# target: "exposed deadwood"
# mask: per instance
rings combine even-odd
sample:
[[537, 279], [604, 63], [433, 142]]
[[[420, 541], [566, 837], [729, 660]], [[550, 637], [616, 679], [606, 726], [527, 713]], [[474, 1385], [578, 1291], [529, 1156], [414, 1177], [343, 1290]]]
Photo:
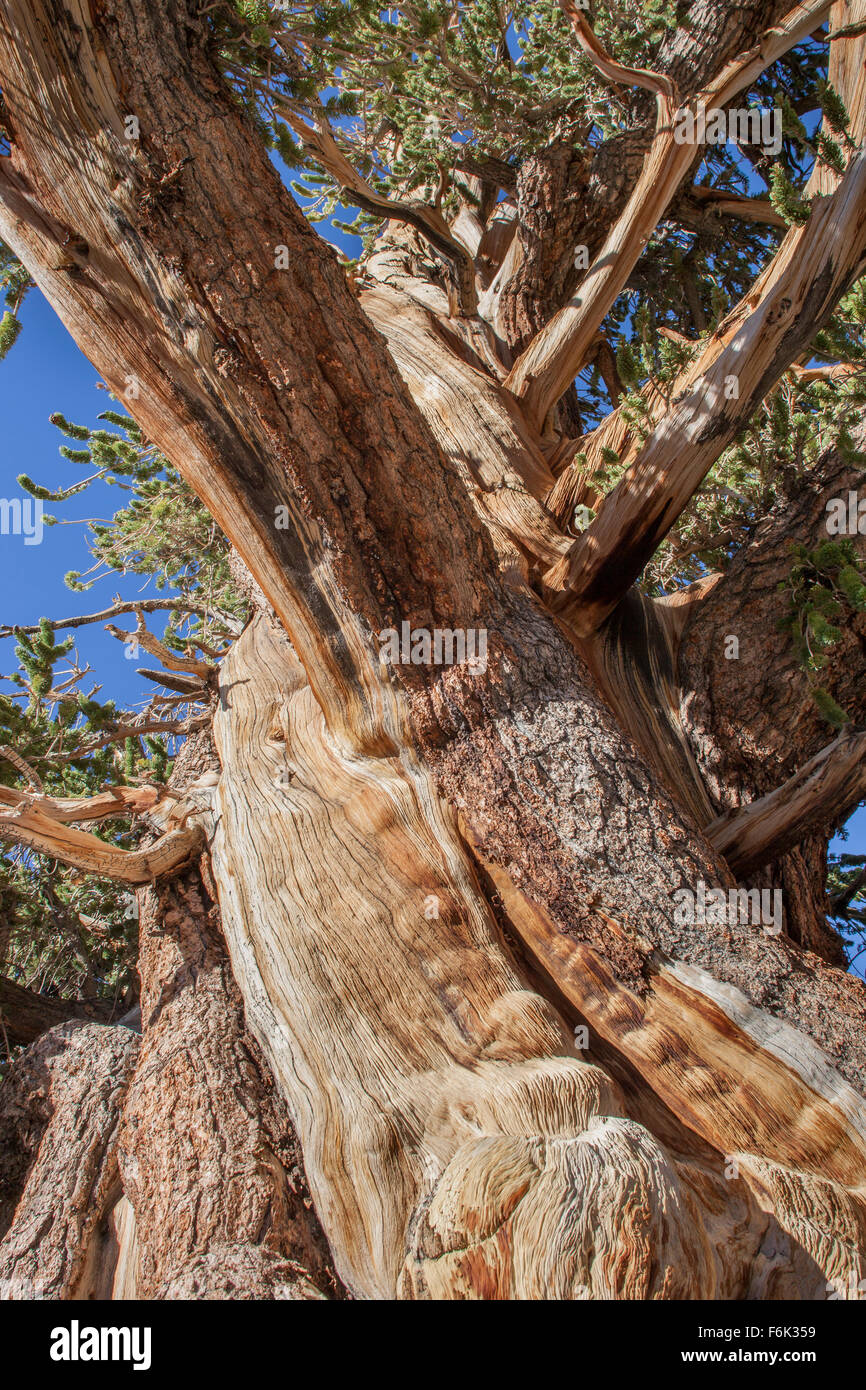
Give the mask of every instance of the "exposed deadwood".
[[846, 731], [820, 752], [786, 783], [738, 811], [730, 811], [712, 821], [704, 832], [738, 877], [783, 853], [815, 830], [842, 824], [866, 796], [866, 732]]
[[361, 295], [361, 304], [385, 337], [397, 367], [438, 442], [454, 460], [468, 492], [486, 523], [518, 544], [535, 561], [547, 566], [568, 553], [569, 543], [540, 502], [553, 485], [553, 478], [537, 442], [527, 429], [511, 397], [479, 370], [480, 363], [463, 360], [446, 340], [433, 310], [448, 317], [443, 295], [437, 296], [426, 286], [429, 308], [411, 298], [407, 290], [417, 289], [397, 249], [374, 256], [368, 270], [380, 281]]
[[[680, 1183], [650, 1135], [624, 1117], [616, 1089], [599, 1069], [577, 1060], [568, 1035], [550, 1006], [527, 988], [505, 957], [467, 863], [420, 770], [382, 760], [341, 762], [290, 648], [259, 618], [222, 666], [232, 705], [216, 715], [215, 731], [223, 765], [213, 863], [233, 967], [248, 1003], [248, 1016], [289, 1099], [302, 1140], [308, 1177], [339, 1271], [354, 1292], [367, 1297], [557, 1297], [610, 1282], [620, 1297], [709, 1289], [714, 1279], [707, 1250], [686, 1235]], [[277, 863], [270, 837], [296, 841], [299, 852]], [[651, 1213], [663, 1192], [668, 1221], [663, 1230]], [[600, 1200], [604, 1169], [620, 1175]], [[246, 844], [241, 866], [233, 847]]]
[[[565, 938], [516, 890], [508, 873], [483, 857], [514, 928], [587, 1020], [662, 1094], [669, 1109], [712, 1145], [717, 1162], [682, 1163], [633, 1117], [604, 1069], [577, 1060], [561, 1021], [507, 961], [445, 818], [440, 820], [417, 775], [384, 760], [341, 762], [289, 647], [259, 618], [226, 660], [222, 678], [232, 687], [231, 707], [218, 713], [216, 731], [223, 763], [214, 864], [233, 968], [247, 999], [250, 1020], [288, 1096], [302, 1140], [311, 1188], [340, 1271], [354, 1292], [370, 1297], [528, 1297], [599, 1296], [680, 1297], [685, 1286], [701, 1297], [781, 1296], [787, 1287], [816, 1298], [827, 1278], [859, 1269], [859, 1254], [839, 1236], [851, 1216], [861, 1222], [866, 1123], [861, 1099], [812, 1043], [700, 970], [657, 959], [649, 996], [622, 988], [600, 954]], [[747, 1193], [721, 1178], [721, 1153], [737, 1154]], [[731, 1240], [743, 1253], [738, 1275], [714, 1251]], [[825, 1194], [826, 1213], [810, 1230], [816, 1182]], [[664, 1272], [664, 1293], [635, 1245], [636, 1239]], [[654, 1219], [660, 1199], [671, 1222], [663, 1232]], [[289, 862], [275, 850], [288, 839], [298, 847]], [[688, 1236], [680, 1220], [685, 1202], [693, 1214]], [[710, 1064], [720, 1089], [703, 1084]], [[247, 845], [241, 864], [231, 846]]]
[[[569, 143], [569, 160], [563, 169], [559, 142], [524, 161], [512, 181], [519, 210], [519, 233], [515, 240], [521, 253], [508, 282], [497, 299], [497, 331], [516, 353], [523, 350], [572, 294], [577, 277], [573, 266], [574, 246], [584, 244], [593, 259], [631, 195], [652, 140], [654, 122], [651, 102], [639, 95], [628, 104], [642, 110], [641, 124], [606, 140], [588, 156], [579, 143]], [[733, 58], [751, 47], [766, 28], [784, 17], [790, 0], [750, 0], [744, 5], [719, 7], [715, 0], [690, 0], [681, 23], [664, 36], [652, 60], [655, 70], [671, 78], [686, 98], [698, 92]], [[699, 332], [707, 325], [695, 322]]]
[[[547, 575], [549, 585], [565, 590], [558, 604], [581, 633], [593, 632], [614, 608], [687, 505], [706, 473], [750, 416], [778, 375], [804, 350], [860, 270], [866, 251], [866, 151], [857, 151], [835, 195], [819, 202], [799, 236], [788, 238], [775, 259], [773, 278], [762, 286], [757, 305], [686, 394], [680, 394], [643, 445], [636, 460], [604, 502], [588, 530], [575, 542], [569, 559]], [[737, 382], [737, 395], [726, 389], [731, 380]]]
[[[667, 411], [702, 381], [706, 373], [786, 273], [786, 268], [799, 261], [808, 228], [798, 226], [790, 228], [779, 250], [745, 296], [710, 335], [667, 392], [662, 393], [651, 379], [642, 389], [643, 407], [650, 424], [660, 424]], [[616, 452], [620, 464], [635, 464], [644, 443], [631, 428], [622, 409], [616, 409], [578, 445], [586, 460], [562, 473], [547, 500], [547, 508], [560, 526], [568, 526], [574, 506], [587, 500], [594, 509], [600, 500], [586, 482], [602, 464], [605, 450]], [[853, 26], [852, 36], [832, 43], [827, 78], [845, 103], [849, 118], [849, 136], [855, 144], [862, 144], [866, 130], [866, 41], [866, 0], [836, 0], [830, 14], [831, 31], [844, 31]], [[841, 176], [826, 161], [817, 160], [807, 187], [806, 194], [828, 196], [837, 190]], [[780, 364], [779, 378], [786, 367], [803, 377], [799, 364], [790, 360]]]
[[[694, 145], [676, 140], [675, 124], [679, 103], [670, 79], [621, 67], [607, 57], [593, 36], [584, 15], [566, 0], [564, 6], [582, 43], [587, 44], [594, 61], [612, 81], [634, 82], [656, 92], [657, 107], [656, 131], [646, 161], [628, 203], [568, 305], [559, 311], [517, 360], [505, 383], [522, 401], [529, 420], [540, 430], [549, 412], [584, 364], [590, 345], [695, 158]], [[688, 106], [694, 111], [701, 101], [709, 108], [724, 108], [766, 68], [809, 34], [830, 10], [830, 0], [809, 0], [794, 7], [784, 21], [767, 32], [755, 47], [731, 62]]]
[[167, 831], [150, 848], [127, 851], [67, 824], [42, 810], [37, 800], [29, 804], [20, 803], [13, 812], [0, 814], [0, 839], [49, 856], [73, 867], [129, 884], [143, 884], [174, 871], [203, 847], [203, 833], [200, 826], [194, 823]]
[[677, 216], [682, 218], [690, 204], [694, 204], [699, 215], [708, 213], [720, 216], [730, 216], [783, 229], [787, 229], [787, 224], [768, 199], [734, 194], [729, 192], [702, 186], [694, 186], [677, 201]]
[[199, 677], [200, 682], [206, 684], [213, 678], [215, 671], [213, 664], [192, 658], [185, 658], [172, 651], [162, 642], [147, 630], [141, 610], [137, 614], [138, 622], [135, 630], [131, 632], [119, 628], [115, 625], [107, 623], [106, 628], [114, 637], [124, 643], [134, 642], [151, 656], [155, 656], [168, 671], [187, 673]]
[[164, 793], [162, 789], [155, 786], [128, 787], [124, 786], [113, 786], [98, 794], [88, 797], [60, 798], [37, 796], [12, 788], [0, 787], [0, 807], [22, 808], [29, 806], [38, 809], [40, 814], [62, 824], [93, 821], [115, 816], [145, 813], [157, 804]]

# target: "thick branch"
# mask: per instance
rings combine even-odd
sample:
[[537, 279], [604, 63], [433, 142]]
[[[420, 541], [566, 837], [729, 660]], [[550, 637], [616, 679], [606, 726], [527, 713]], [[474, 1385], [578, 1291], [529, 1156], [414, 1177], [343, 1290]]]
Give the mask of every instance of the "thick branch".
[[781, 786], [742, 809], [729, 812], [715, 819], [704, 831], [712, 845], [727, 861], [737, 877], [777, 858], [810, 834], [831, 825], [842, 823], [866, 796], [866, 731], [845, 731]]
[[[532, 424], [541, 429], [548, 413], [582, 367], [595, 334], [626, 283], [659, 220], [672, 201], [697, 152], [691, 142], [677, 143], [674, 126], [678, 106], [669, 80], [656, 78], [657, 128], [640, 176], [625, 208], [570, 302], [554, 316], [519, 358], [505, 383], [522, 401]], [[782, 23], [769, 30], [755, 47], [731, 62], [688, 106], [693, 112], [701, 101], [708, 107], [723, 107], [810, 32], [830, 8], [829, 0], [813, 0], [796, 6]], [[566, 9], [582, 42], [587, 27], [584, 18], [568, 4]]]
[[99, 820], [115, 816], [144, 813], [156, 805], [163, 793], [163, 789], [153, 786], [132, 787], [118, 786], [108, 788], [95, 796], [66, 798], [38, 797], [15, 788], [0, 787], [0, 807], [22, 808], [35, 805], [43, 816], [62, 824]]
[[596, 629], [614, 608], [679, 517], [710, 468], [748, 420], [777, 378], [805, 349], [861, 269], [866, 251], [866, 151], [857, 151], [835, 195], [819, 202], [806, 226], [789, 235], [775, 259], [773, 279], [764, 278], [758, 303], [704, 372], [663, 417], [616, 488], [607, 496], [589, 530], [574, 544], [570, 559], [547, 575], [549, 585], [569, 590], [560, 605], [584, 634]]
[[14, 1046], [30, 1044], [50, 1028], [72, 1019], [86, 1021], [105, 1023], [110, 1021], [113, 1011], [112, 1000], [77, 1001], [43, 994], [27, 989], [0, 975], [0, 1038]]
[[0, 814], [0, 839], [46, 855], [74, 867], [121, 882], [139, 884], [150, 882], [177, 869], [204, 846], [204, 833], [198, 824], [168, 831], [145, 850], [125, 851], [90, 834], [63, 824], [35, 804], [20, 806], [12, 814]]

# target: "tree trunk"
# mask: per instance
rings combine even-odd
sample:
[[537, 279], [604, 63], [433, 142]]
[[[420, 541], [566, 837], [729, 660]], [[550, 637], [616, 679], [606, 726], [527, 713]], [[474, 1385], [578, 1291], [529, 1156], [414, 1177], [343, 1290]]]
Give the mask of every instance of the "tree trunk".
[[[710, 629], [716, 589], [688, 610], [617, 596], [584, 625], [549, 579], [572, 564], [573, 546], [544, 502], [554, 481], [540, 424], [509, 393], [491, 322], [454, 315], [444, 279], [415, 274], [412, 229], [387, 236], [358, 277], [360, 299], [277, 180], [258, 137], [220, 83], [187, 0], [160, 8], [135, 0], [10, 0], [0, 24], [0, 72], [13, 149], [0, 172], [0, 230], [115, 392], [138, 379], [130, 411], [202, 498], [259, 584], [265, 601], [222, 665], [213, 733], [221, 771], [216, 788], [200, 787], [188, 820], [213, 855], [147, 889], [141, 955], [144, 1039], [123, 1100], [91, 1127], [105, 1173], [99, 1255], [56, 1277], [56, 1296], [69, 1296], [82, 1279], [119, 1294], [317, 1298], [347, 1291], [358, 1298], [823, 1298], [828, 1280], [860, 1279], [866, 1254], [866, 989], [783, 934], [681, 921], [672, 894], [681, 886], [735, 887], [736, 877], [713, 841], [714, 820], [769, 789], [738, 767], [720, 788], [707, 773], [682, 627]], [[411, 628], [487, 629], [487, 669], [381, 664], [376, 633]], [[10, 1278], [17, 1278], [42, 1192], [43, 1139], [3, 1247]], [[833, 260], [821, 313], [862, 260], [862, 218], [842, 246], [820, 240], [828, 215], [812, 228], [814, 263]], [[762, 388], [802, 350], [804, 330], [778, 333], [749, 369]], [[711, 466], [735, 421], [702, 436], [691, 473]], [[140, 116], [141, 142], [122, 137], [127, 113]], [[862, 156], [842, 188], [850, 201], [863, 175]], [[289, 246], [289, 270], [274, 270], [275, 246]]]

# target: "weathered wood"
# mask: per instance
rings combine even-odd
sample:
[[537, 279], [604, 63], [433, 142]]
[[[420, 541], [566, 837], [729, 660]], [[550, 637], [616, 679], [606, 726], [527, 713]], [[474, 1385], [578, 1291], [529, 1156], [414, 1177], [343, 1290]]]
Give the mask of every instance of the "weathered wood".
[[787, 782], [739, 810], [726, 812], [708, 825], [704, 833], [738, 876], [780, 856], [814, 830], [844, 822], [866, 796], [866, 733], [844, 732], [812, 759]]
[[[709, 1292], [715, 1278], [711, 1259], [686, 1219], [686, 1196], [654, 1138], [625, 1117], [616, 1086], [598, 1068], [578, 1060], [569, 1035], [550, 1005], [528, 988], [508, 959], [452, 827], [422, 770], [407, 755], [402, 762], [340, 759], [289, 645], [260, 617], [222, 666], [227, 699], [214, 724], [223, 770], [218, 790], [214, 866], [227, 940], [250, 1020], [290, 1103], [301, 1138], [311, 1189], [340, 1272], [354, 1293], [367, 1297], [554, 1297], [600, 1289], [607, 1279], [618, 1297], [684, 1296]], [[611, 1164], [619, 1175], [610, 1187], [603, 1176]], [[656, 1219], [660, 1199], [668, 1212], [663, 1226]]]
[[14, 813], [0, 815], [0, 838], [57, 859], [74, 867], [129, 884], [143, 884], [174, 871], [192, 857], [202, 848], [202, 832], [196, 824], [169, 830], [147, 849], [126, 851], [89, 833], [64, 824], [52, 815], [45, 814], [36, 802], [31, 805], [20, 804]]
[[[583, 365], [593, 339], [622, 289], [654, 230], [695, 159], [695, 148], [687, 142], [677, 142], [675, 131], [679, 100], [669, 77], [626, 68], [610, 60], [596, 40], [584, 14], [568, 0], [562, 2], [584, 49], [608, 80], [645, 87], [655, 93], [657, 106], [656, 132], [629, 201], [573, 296], [519, 357], [506, 380], [506, 386], [522, 400], [526, 414], [537, 429]], [[830, 0], [814, 0], [794, 6], [787, 17], [761, 38], [756, 46], [724, 66], [721, 72], [688, 105], [693, 111], [701, 101], [709, 109], [723, 109], [765, 69], [804, 38], [822, 21], [830, 8]]]
[[[570, 556], [547, 575], [549, 586], [565, 590], [559, 606], [581, 633], [593, 632], [615, 607], [691, 499], [701, 481], [780, 374], [806, 347], [859, 272], [866, 254], [866, 151], [856, 151], [836, 193], [819, 203], [798, 236], [788, 238], [774, 260], [772, 276], [759, 283], [749, 301], [750, 313], [687, 391], [679, 395], [642, 446], [634, 463], [603, 503], [590, 527], [574, 544]], [[731, 378], [737, 381], [737, 395], [725, 389]]]

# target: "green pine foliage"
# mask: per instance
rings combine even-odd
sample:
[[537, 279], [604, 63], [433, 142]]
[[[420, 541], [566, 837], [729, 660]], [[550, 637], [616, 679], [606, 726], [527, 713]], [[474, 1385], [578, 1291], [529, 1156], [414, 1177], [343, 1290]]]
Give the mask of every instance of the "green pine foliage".
[[0, 322], [0, 360], [4, 359], [19, 337], [21, 328], [18, 312], [25, 297], [34, 284], [29, 274], [8, 246], [0, 240], [0, 290], [6, 307]]
[[825, 540], [813, 550], [803, 545], [792, 546], [792, 571], [779, 587], [788, 596], [788, 611], [781, 624], [784, 631], [789, 633], [800, 665], [808, 680], [814, 702], [822, 717], [833, 727], [840, 728], [849, 721], [849, 716], [832, 697], [821, 682], [822, 674], [830, 667], [834, 650], [842, 640], [844, 623], [857, 613], [866, 613], [866, 568], [858, 555], [852, 539]]
[[[80, 447], [62, 446], [60, 452], [72, 468], [87, 465], [88, 476], [66, 488], [47, 489], [23, 475], [19, 482], [35, 497], [61, 503], [101, 481], [114, 483], [126, 500], [110, 521], [94, 520], [87, 524], [92, 565], [86, 574], [68, 576], [68, 586], [78, 591], [97, 589], [101, 578], [134, 573], [160, 593], [197, 605], [203, 617], [171, 609], [161, 640], [182, 654], [201, 644], [218, 651], [243, 623], [246, 608], [228, 573], [229, 543], [192, 493], [126, 414], [111, 408], [100, 415], [101, 428], [93, 429], [70, 422], [59, 412], [50, 418], [62, 435]], [[63, 635], [44, 617], [33, 631], [13, 628], [15, 667], [0, 679], [0, 740], [40, 776], [47, 794], [59, 796], [93, 795], [107, 784], [165, 783], [172, 771], [174, 740], [158, 733], [118, 737], [138, 711], [125, 711], [103, 696], [97, 683], [87, 689], [75, 655], [75, 634]], [[118, 885], [64, 867], [37, 854], [4, 846], [0, 852], [0, 925], [12, 924], [0, 970], [21, 984], [74, 997], [83, 992], [121, 998], [133, 983], [138, 939], [133, 897]], [[120, 819], [89, 826], [93, 833], [127, 849], [137, 846], [143, 830]], [[0, 754], [0, 786], [29, 787], [17, 765]]]
[[[827, 891], [828, 915], [845, 943], [850, 966], [862, 972], [866, 955], [866, 856], [844, 852], [833, 852], [828, 857]], [[843, 828], [839, 833], [844, 841], [849, 837]]]

